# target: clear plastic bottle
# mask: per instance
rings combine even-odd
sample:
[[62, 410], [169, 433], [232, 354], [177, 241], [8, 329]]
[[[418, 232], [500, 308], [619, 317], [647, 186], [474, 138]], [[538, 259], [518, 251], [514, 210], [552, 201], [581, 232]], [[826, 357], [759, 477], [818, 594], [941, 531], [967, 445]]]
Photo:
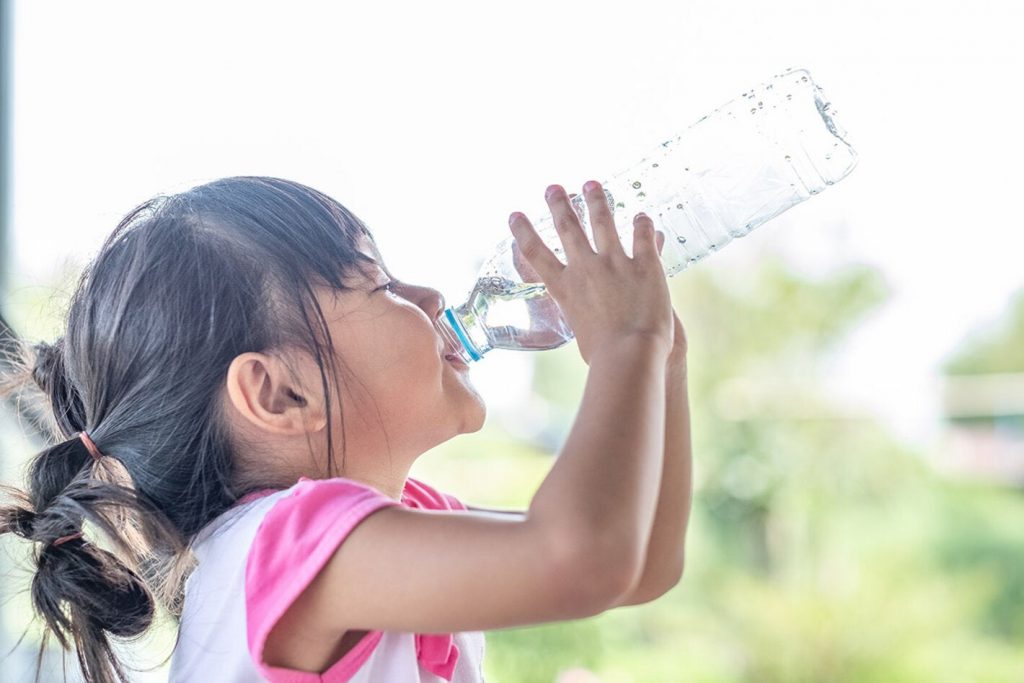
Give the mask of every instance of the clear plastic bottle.
[[[647, 154], [639, 163], [602, 183], [626, 253], [632, 254], [632, 216], [644, 210], [666, 236], [661, 259], [668, 277], [845, 177], [855, 167], [857, 156], [835, 118], [835, 109], [806, 69], [789, 69], [721, 106]], [[528, 265], [511, 236], [501, 242], [480, 269], [477, 281], [464, 304], [446, 309], [437, 324], [438, 330], [466, 363], [479, 360], [491, 349], [541, 350], [559, 347], [575, 336], [535, 271]], [[564, 263], [562, 246], [549, 214], [531, 222], [543, 240]], [[590, 241], [594, 242], [583, 197], [578, 195], [571, 200]]]

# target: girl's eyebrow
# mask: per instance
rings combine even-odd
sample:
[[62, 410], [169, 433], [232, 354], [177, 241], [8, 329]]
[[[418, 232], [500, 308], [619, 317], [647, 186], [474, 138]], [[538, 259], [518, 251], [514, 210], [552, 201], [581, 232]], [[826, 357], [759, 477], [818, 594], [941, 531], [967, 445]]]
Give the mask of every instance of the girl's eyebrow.
[[377, 266], [390, 278], [394, 279], [392, 274], [385, 264], [375, 259], [371, 258], [370, 262]]
[[383, 259], [380, 255], [375, 246], [373, 248], [374, 257], [371, 257], [371, 261], [383, 270], [387, 276], [392, 279], [396, 279], [395, 278], [391, 271], [385, 264]]
[[390, 281], [397, 281], [397, 279], [383, 263], [381, 259], [380, 262], [378, 259], [363, 253], [363, 255], [369, 263], [377, 266], [383, 271]]
[[383, 259], [375, 242], [372, 238], [368, 236], [367, 240], [363, 243], [368, 247], [367, 251], [360, 250], [361, 255], [367, 259], [371, 263], [379, 267], [390, 279], [397, 280], [385, 264]]

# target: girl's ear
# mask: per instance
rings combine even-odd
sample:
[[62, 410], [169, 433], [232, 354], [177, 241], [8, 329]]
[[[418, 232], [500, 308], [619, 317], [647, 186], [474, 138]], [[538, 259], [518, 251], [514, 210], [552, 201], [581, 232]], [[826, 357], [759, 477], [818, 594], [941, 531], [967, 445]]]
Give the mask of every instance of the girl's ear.
[[318, 381], [313, 383], [305, 366], [300, 359], [294, 368], [288, 367], [283, 360], [275, 356], [256, 352], [246, 352], [234, 358], [227, 372], [226, 385], [228, 400], [239, 414], [259, 429], [276, 434], [295, 435], [320, 431], [326, 427], [327, 420], [322, 393], [312, 387], [319, 387], [319, 373], [315, 374]]

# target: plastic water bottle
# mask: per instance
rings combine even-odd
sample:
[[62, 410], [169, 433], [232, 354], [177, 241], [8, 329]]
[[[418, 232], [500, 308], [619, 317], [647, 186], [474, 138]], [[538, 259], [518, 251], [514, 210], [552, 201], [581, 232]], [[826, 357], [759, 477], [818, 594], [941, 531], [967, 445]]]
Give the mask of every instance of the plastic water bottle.
[[[857, 156], [835, 118], [837, 112], [806, 69], [789, 69], [721, 106], [676, 136], [650, 151], [639, 163], [602, 183], [625, 251], [632, 256], [632, 216], [643, 210], [666, 236], [661, 258], [667, 276], [671, 276], [843, 178], [855, 167]], [[575, 337], [560, 310], [511, 237], [502, 241], [481, 268], [474, 287], [463, 305], [447, 308], [437, 323], [438, 330], [464, 362], [478, 361], [491, 349], [538, 350], [557, 348]], [[550, 215], [531, 222], [542, 239], [564, 264], [566, 258]], [[575, 196], [571, 202], [592, 245], [594, 241], [583, 196]]]

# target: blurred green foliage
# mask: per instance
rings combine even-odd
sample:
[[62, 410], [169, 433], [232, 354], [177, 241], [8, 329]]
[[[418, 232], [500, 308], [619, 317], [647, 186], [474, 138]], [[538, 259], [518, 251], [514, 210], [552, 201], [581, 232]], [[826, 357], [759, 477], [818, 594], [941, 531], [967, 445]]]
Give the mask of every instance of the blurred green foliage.
[[992, 324], [984, 327], [973, 334], [961, 345], [945, 364], [945, 372], [950, 375], [972, 375], [998, 373], [1024, 373], [1024, 290], [1020, 290], [1012, 299], [1006, 314]]
[[[887, 285], [875, 269], [854, 265], [818, 281], [794, 273], [781, 258], [768, 257], [752, 270], [698, 267], [670, 280], [675, 306], [687, 329], [697, 495], [687, 544], [688, 566], [682, 582], [660, 599], [644, 605], [610, 611], [592, 619], [489, 632], [485, 668], [491, 683], [694, 682], [721, 683], [855, 683], [1007, 681], [1024, 679], [1024, 547], [1016, 530], [1024, 516], [1021, 493], [945, 479], [931, 471], [922, 455], [895, 438], [876, 420], [854, 412], [829, 395], [830, 356], [848, 332], [887, 300]], [[530, 444], [515, 440], [493, 427], [445, 443], [417, 462], [413, 472], [477, 505], [525, 507], [571, 424], [583, 392], [586, 369], [572, 344], [536, 356], [535, 393], [555, 407], [552, 425]]]

